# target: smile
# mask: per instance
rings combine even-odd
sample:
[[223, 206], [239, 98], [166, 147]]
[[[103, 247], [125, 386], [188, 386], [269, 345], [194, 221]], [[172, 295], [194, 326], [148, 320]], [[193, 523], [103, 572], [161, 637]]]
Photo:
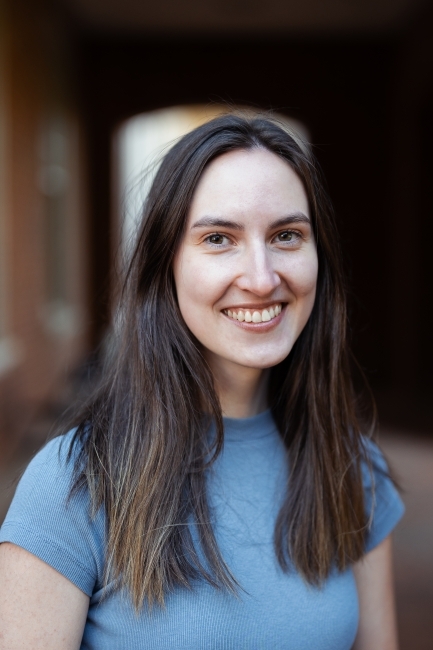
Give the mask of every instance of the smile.
[[230, 318], [241, 322], [256, 323], [268, 322], [274, 319], [281, 313], [282, 309], [281, 303], [277, 303], [269, 308], [266, 308], [261, 310], [243, 309], [232, 310], [228, 309], [223, 310], [223, 313], [227, 315]]

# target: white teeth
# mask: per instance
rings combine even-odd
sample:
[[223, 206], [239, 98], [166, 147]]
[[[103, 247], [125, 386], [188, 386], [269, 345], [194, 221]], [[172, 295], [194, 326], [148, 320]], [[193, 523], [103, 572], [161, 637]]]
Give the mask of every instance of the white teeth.
[[241, 322], [254, 323], [268, 322], [280, 314], [282, 310], [281, 303], [260, 311], [256, 310], [255, 311], [241, 310], [235, 311], [228, 309], [224, 312], [228, 315], [228, 317]]

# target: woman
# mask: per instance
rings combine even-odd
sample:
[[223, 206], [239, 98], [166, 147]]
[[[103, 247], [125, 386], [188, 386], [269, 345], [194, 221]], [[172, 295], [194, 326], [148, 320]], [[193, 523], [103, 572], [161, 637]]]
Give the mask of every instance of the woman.
[[183, 137], [165, 156], [151, 189], [119, 306], [113, 345], [96, 392], [81, 410], [70, 433], [52, 441], [34, 458], [20, 484], [0, 536], [0, 648], [16, 649], [254, 648], [345, 649], [393, 650], [397, 647], [393, 606], [389, 534], [402, 514], [402, 506], [378, 449], [365, 436], [370, 426], [360, 420], [352, 384], [346, 334], [346, 309], [338, 241], [332, 213], [311, 155], [277, 124], [267, 119], [227, 115], [216, 119]]

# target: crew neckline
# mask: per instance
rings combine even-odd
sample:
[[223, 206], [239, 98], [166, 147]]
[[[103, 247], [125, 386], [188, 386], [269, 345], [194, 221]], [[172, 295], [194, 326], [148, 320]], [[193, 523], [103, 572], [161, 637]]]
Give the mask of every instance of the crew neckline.
[[224, 441], [238, 442], [255, 440], [267, 437], [276, 432], [276, 426], [272, 416], [271, 409], [267, 409], [257, 415], [246, 418], [239, 418], [223, 417], [224, 429]]

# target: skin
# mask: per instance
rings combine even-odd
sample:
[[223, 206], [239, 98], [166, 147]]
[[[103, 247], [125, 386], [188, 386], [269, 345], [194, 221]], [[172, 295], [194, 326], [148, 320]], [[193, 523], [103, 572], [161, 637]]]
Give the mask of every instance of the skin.
[[398, 650], [398, 644], [394, 594], [392, 558], [392, 539], [388, 537], [354, 566], [354, 573], [357, 585], [360, 610], [360, 621], [357, 635], [353, 650], [368, 650], [372, 649], [387, 650]]
[[89, 598], [71, 582], [51, 567], [27, 551], [10, 543], [3, 543], [0, 547], [0, 650], [78, 650], [80, 646], [88, 610]]
[[[224, 414], [233, 417], [248, 417], [266, 409], [267, 370], [287, 357], [308, 319], [314, 304], [318, 269], [317, 251], [310, 220], [308, 201], [302, 183], [287, 163], [266, 150], [256, 149], [252, 151], [234, 151], [218, 157], [205, 170], [195, 190], [183, 239], [174, 261], [174, 273], [180, 310], [189, 328], [199, 341], [216, 380]], [[245, 325], [227, 317], [225, 310], [243, 308], [259, 310], [278, 303], [284, 306], [279, 318], [267, 323]]]
[[[267, 408], [266, 398], [269, 369], [287, 356], [309, 317], [314, 303], [318, 269], [316, 247], [309, 219], [308, 201], [302, 183], [286, 162], [265, 150], [257, 149], [252, 151], [235, 151], [220, 156], [206, 168], [195, 191], [183, 239], [174, 261], [174, 272], [180, 309], [188, 326], [201, 344], [205, 356], [213, 372], [223, 412], [230, 417], [249, 417]], [[12, 544], [5, 543], [0, 546], [0, 650], [74, 650], [79, 648], [90, 599], [62, 575], [28, 552]], [[391, 543], [389, 537], [353, 567], [360, 600], [360, 625], [354, 648], [358, 650], [397, 650], [392, 579]], [[255, 327], [229, 318], [225, 310], [242, 308], [259, 309], [280, 302], [283, 308], [278, 318]]]

